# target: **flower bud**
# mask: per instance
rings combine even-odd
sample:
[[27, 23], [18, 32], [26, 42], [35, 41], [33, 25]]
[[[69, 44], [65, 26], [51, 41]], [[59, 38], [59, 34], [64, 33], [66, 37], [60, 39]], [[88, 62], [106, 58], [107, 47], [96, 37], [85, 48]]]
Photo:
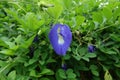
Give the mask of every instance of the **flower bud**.
[[95, 46], [91, 45], [88, 46], [88, 51], [92, 53], [95, 51]]

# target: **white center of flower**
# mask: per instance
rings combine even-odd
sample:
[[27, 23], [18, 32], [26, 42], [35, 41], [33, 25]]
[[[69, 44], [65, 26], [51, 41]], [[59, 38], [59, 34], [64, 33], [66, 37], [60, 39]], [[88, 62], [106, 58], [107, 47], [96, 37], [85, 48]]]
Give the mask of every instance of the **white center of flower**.
[[62, 37], [59, 33], [58, 35], [58, 43], [60, 44], [64, 44], [64, 42], [63, 35]]
[[60, 35], [60, 29], [59, 27], [57, 31], [58, 35], [58, 44], [62, 44], [60, 45], [64, 44], [64, 40], [62, 35]]

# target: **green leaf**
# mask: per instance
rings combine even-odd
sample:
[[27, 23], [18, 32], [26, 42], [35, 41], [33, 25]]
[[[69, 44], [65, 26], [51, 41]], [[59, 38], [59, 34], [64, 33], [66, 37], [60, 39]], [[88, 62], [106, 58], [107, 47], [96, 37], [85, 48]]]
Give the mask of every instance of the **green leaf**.
[[15, 38], [14, 39], [17, 44], [21, 44], [23, 41], [22, 42], [23, 38], [21, 35], [19, 35]]
[[67, 76], [68, 79], [72, 79], [76, 78], [75, 72], [74, 74], [72, 69], [68, 69], [66, 72]]
[[115, 41], [116, 41], [120, 42], [120, 35], [116, 34], [111, 34], [110, 37], [112, 39]]
[[120, 68], [120, 62], [116, 63], [115, 62], [114, 66]]
[[4, 61], [0, 60], [0, 67], [7, 65], [8, 64]]
[[0, 53], [8, 55], [14, 55], [15, 52], [13, 50], [7, 49], [2, 49], [0, 52]]
[[105, 52], [108, 54], [118, 54], [114, 51], [110, 50]]
[[81, 58], [81, 56], [76, 52], [73, 56], [75, 59], [79, 61]]
[[90, 65], [90, 69], [93, 70], [97, 70], [98, 69], [96, 65]]
[[88, 62], [89, 62], [89, 58], [87, 57], [82, 57], [82, 59]]
[[54, 5], [54, 7], [50, 7], [48, 8], [48, 12], [50, 15], [51, 16], [56, 19], [58, 19], [61, 14], [63, 10], [63, 6], [60, 4], [58, 0], [52, 2]]
[[45, 62], [48, 63], [56, 62], [56, 60], [51, 58], [50, 58]]
[[116, 20], [117, 16], [119, 16], [120, 14], [120, 5], [116, 7], [119, 7], [117, 8], [116, 8], [114, 12], [113, 13], [113, 20]]
[[96, 54], [94, 53], [89, 53], [85, 54], [83, 57], [82, 55], [82, 59], [88, 62], [89, 62], [89, 58], [95, 58], [96, 56]]
[[32, 43], [35, 36], [34, 34], [33, 36], [20, 45], [20, 47], [27, 49], [31, 44]]
[[73, 73], [73, 70], [72, 69], [68, 69], [66, 72], [67, 74], [72, 73]]
[[4, 42], [6, 41], [4, 41], [0, 39], [0, 46], [8, 48], [9, 46]]
[[69, 79], [73, 79], [76, 78], [76, 75], [73, 73], [69, 73], [68, 75], [67, 73], [67, 78]]
[[29, 65], [30, 65], [36, 62], [38, 60], [36, 59], [30, 59], [29, 61]]
[[48, 69], [43, 69], [41, 73], [39, 74], [42, 75], [53, 75], [54, 73], [52, 70]]
[[23, 19], [24, 25], [22, 22], [22, 27], [27, 33], [27, 30], [35, 31], [36, 30], [44, 23], [44, 20], [38, 20], [36, 15], [33, 13], [30, 12], [25, 15], [25, 19]]
[[87, 53], [84, 57], [92, 58], [96, 57], [96, 54], [94, 53]]
[[86, 17], [82, 16], [78, 15], [77, 17], [76, 15], [76, 26], [79, 26], [84, 22], [85, 18]]
[[77, 49], [76, 47], [74, 52], [73, 50], [74, 55], [73, 56], [75, 59], [79, 61], [81, 59], [82, 59], [86, 52], [86, 48], [85, 47], [81, 47], [77, 45]]
[[99, 72], [96, 70], [91, 70], [92, 74], [96, 76], [99, 76]]
[[15, 45], [15, 43], [13, 42], [5, 41], [6, 44], [9, 45], [9, 49], [13, 50], [17, 50], [19, 46]]
[[95, 65], [90, 65], [90, 69], [93, 75], [98, 76], [99, 76], [98, 67]]
[[63, 0], [65, 8], [68, 9], [72, 8], [72, 0]]
[[113, 80], [111, 75], [110, 75], [109, 71], [106, 71], [104, 77], [105, 80]]
[[115, 70], [117, 76], [120, 77], [120, 76], [119, 73], [120, 75], [120, 70], [118, 69]]
[[6, 13], [10, 15], [17, 20], [18, 22], [22, 22], [21, 21], [17, 13], [18, 12], [12, 9], [10, 9], [4, 8], [5, 12], [8, 12]]
[[67, 78], [64, 70], [60, 69], [59, 68], [58, 73], [60, 77], [60, 78], [65, 79]]
[[[31, 70], [29, 75], [34, 77], [38, 77], [35, 70]], [[39, 75], [40, 78], [42, 75]]]
[[108, 19], [109, 21], [112, 17], [112, 10], [110, 8], [106, 7], [104, 8], [103, 9], [103, 13], [104, 17]]
[[4, 74], [0, 73], [0, 80], [7, 80], [7, 78]]
[[101, 51], [108, 54], [117, 54], [117, 52], [112, 49], [104, 48], [103, 47], [99, 49], [101, 50]]
[[94, 22], [96, 22], [100, 24], [103, 23], [103, 17], [101, 12], [94, 12], [92, 16]]
[[42, 78], [39, 80], [51, 80], [48, 78]]
[[16, 77], [17, 79], [15, 80], [30, 80], [30, 77], [28, 76], [21, 75], [17, 75]]
[[16, 71], [11, 71], [8, 75], [8, 80], [15, 80], [16, 78]]

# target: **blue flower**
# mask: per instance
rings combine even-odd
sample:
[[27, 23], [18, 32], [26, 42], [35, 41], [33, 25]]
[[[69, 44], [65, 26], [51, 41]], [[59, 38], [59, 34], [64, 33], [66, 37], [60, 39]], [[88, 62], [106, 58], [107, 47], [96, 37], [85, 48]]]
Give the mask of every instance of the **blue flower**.
[[61, 55], [65, 55], [67, 50], [69, 47], [72, 40], [72, 34], [69, 27], [67, 25], [59, 24], [55, 24], [51, 30], [49, 34], [49, 38], [50, 42], [56, 53], [56, 54]]
[[88, 46], [88, 51], [92, 53], [95, 51], [95, 46], [91, 45]]

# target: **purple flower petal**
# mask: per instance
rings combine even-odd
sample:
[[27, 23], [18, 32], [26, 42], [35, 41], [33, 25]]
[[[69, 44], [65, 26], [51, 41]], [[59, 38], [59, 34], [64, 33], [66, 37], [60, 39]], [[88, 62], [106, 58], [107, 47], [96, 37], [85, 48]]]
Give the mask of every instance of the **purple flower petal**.
[[67, 50], [69, 47], [72, 40], [72, 34], [69, 27], [67, 25], [57, 24], [55, 25], [54, 25], [49, 34], [49, 36], [50, 42], [55, 51], [58, 55], [65, 55]]

